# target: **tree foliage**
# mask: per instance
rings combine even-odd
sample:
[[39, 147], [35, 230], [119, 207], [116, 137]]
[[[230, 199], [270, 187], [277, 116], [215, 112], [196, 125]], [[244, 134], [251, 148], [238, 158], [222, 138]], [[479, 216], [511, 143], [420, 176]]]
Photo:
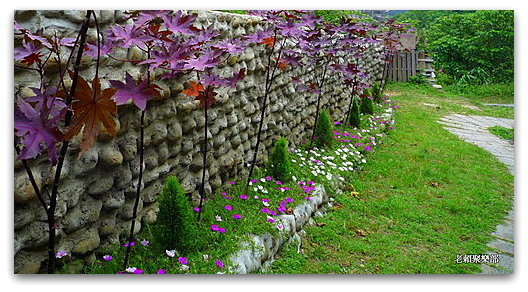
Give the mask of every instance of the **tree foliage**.
[[451, 80], [474, 84], [512, 82], [513, 78], [514, 56], [514, 14], [512, 10], [421, 10], [417, 11], [409, 11], [397, 15], [396, 20], [404, 22], [409, 22], [417, 29], [419, 36], [419, 49], [433, 52], [436, 68], [440, 69], [448, 75]]

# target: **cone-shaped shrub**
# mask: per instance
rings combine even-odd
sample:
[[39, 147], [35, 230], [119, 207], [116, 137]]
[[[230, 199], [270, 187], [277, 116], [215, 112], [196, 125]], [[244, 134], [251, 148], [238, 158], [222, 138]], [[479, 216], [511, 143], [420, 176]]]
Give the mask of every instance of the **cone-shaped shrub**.
[[327, 110], [323, 109], [318, 117], [315, 132], [314, 143], [316, 147], [325, 147], [330, 145], [333, 139], [333, 134], [332, 130], [333, 122], [331, 117]]
[[274, 148], [272, 152], [268, 158], [268, 166], [267, 168], [270, 175], [277, 180], [285, 181], [289, 181], [291, 178], [291, 162], [289, 156], [288, 145], [288, 141], [284, 138], [280, 138], [275, 144]]
[[358, 103], [358, 99], [359, 98], [355, 97], [354, 98], [350, 112], [349, 112], [347, 124], [353, 127], [360, 128], [360, 107]]
[[373, 102], [371, 98], [372, 94], [370, 90], [366, 89], [365, 89], [361, 95], [360, 98], [360, 112], [364, 114], [368, 114], [372, 115], [374, 112], [374, 107]]
[[187, 254], [195, 248], [197, 233], [196, 219], [193, 213], [192, 206], [184, 192], [177, 178], [173, 176], [169, 176], [163, 189], [158, 199], [159, 205], [159, 211], [157, 215], [157, 222], [153, 229], [153, 234], [160, 247], [166, 250], [176, 250], [183, 254]]
[[381, 103], [382, 95], [381, 87], [379, 83], [375, 82], [372, 86], [371, 92], [374, 102], [379, 103], [377, 104]]
[[361, 113], [366, 114], [372, 115], [374, 112], [374, 106], [373, 101], [370, 97], [366, 96], [365, 96], [361, 98]]

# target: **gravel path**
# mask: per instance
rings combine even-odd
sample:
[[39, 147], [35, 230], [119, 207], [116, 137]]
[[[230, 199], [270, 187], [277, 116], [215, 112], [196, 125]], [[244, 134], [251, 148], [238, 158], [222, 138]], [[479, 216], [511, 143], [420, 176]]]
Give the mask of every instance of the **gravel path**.
[[[445, 125], [445, 129], [458, 136], [465, 141], [476, 145], [486, 150], [498, 158], [498, 160], [506, 165], [511, 173], [514, 174], [514, 147], [511, 143], [492, 134], [488, 131], [488, 127], [497, 126], [508, 128], [514, 128], [514, 120], [510, 119], [481, 116], [468, 116], [457, 114], [451, 114], [440, 119], [439, 123]], [[493, 264], [482, 264], [482, 274], [508, 274], [514, 272], [514, 211], [512, 207], [502, 224], [498, 225], [493, 235], [494, 239], [487, 244], [493, 251], [488, 253], [491, 259], [498, 259], [498, 262]]]

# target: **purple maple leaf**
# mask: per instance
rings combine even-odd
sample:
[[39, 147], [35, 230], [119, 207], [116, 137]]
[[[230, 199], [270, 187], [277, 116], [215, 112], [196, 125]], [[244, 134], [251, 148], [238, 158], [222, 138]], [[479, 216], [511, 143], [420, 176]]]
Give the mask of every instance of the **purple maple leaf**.
[[284, 36], [293, 37], [299, 37], [303, 36], [305, 32], [301, 29], [302, 25], [301, 23], [295, 22], [290, 20], [284, 23], [284, 22], [277, 24], [277, 28], [278, 28], [280, 33]]
[[236, 84], [240, 81], [245, 77], [246, 69], [242, 68], [244, 69], [240, 69], [237, 73], [236, 71], [231, 78], [226, 79], [226, 85], [230, 87], [236, 88]]
[[23, 42], [22, 47], [15, 48], [14, 51], [14, 56], [15, 60], [22, 60], [32, 55], [40, 55], [40, 52], [41, 46], [37, 45], [33, 42], [29, 41], [31, 42]]
[[110, 30], [110, 34], [108, 35], [108, 39], [117, 43], [114, 45], [124, 48], [129, 48], [132, 46], [136, 46], [144, 48], [145, 42], [153, 40], [153, 38], [146, 35], [141, 28], [135, 25], [119, 26], [112, 26]]
[[174, 33], [180, 33], [188, 35], [193, 34], [197, 29], [192, 25], [197, 16], [196, 14], [189, 14], [182, 17], [182, 11], [178, 10], [171, 16], [166, 15], [162, 16], [163, 19], [167, 28]]
[[240, 41], [230, 40], [225, 40], [213, 45], [214, 48], [220, 49], [230, 54], [233, 54], [238, 53], [244, 51], [245, 48]]
[[157, 91], [151, 86], [149, 86], [147, 79], [135, 81], [133, 77], [127, 72], [125, 79], [125, 83], [115, 80], [111, 80], [109, 81], [112, 86], [118, 90], [113, 97], [117, 104], [119, 105], [123, 104], [127, 102], [131, 99], [137, 107], [141, 110], [145, 110], [146, 106], [148, 100], [153, 98], [157, 95]]
[[198, 46], [210, 41], [214, 38], [220, 35], [216, 30], [215, 31], [212, 25], [206, 29], [202, 30], [196, 35], [195, 35], [190, 39], [189, 44], [192, 46]]
[[[90, 42], [85, 44], [85, 50], [84, 54], [93, 58], [97, 58], [98, 54], [98, 48], [97, 43], [94, 43]], [[111, 42], [107, 40], [100, 44], [100, 56], [103, 56], [112, 52], [114, 46]]]
[[199, 81], [204, 85], [202, 86], [206, 87], [211, 86], [218, 87], [226, 85], [227, 81], [226, 80], [219, 77], [218, 75], [214, 74], [205, 74], [205, 75], [202, 80]]
[[21, 143], [23, 146], [17, 159], [29, 159], [34, 158], [41, 152], [41, 141], [48, 147], [48, 153], [50, 160], [53, 165], [57, 163], [56, 143], [62, 140], [63, 136], [56, 126], [58, 121], [65, 115], [66, 108], [53, 114], [48, 107], [44, 106], [38, 111], [20, 97], [15, 108], [14, 121], [15, 136], [21, 137]]
[[186, 60], [186, 64], [184, 65], [184, 69], [189, 69], [193, 70], [202, 71], [206, 69], [215, 67], [219, 64], [222, 51], [216, 50], [210, 50], [205, 52], [197, 57], [189, 58], [191, 59]]

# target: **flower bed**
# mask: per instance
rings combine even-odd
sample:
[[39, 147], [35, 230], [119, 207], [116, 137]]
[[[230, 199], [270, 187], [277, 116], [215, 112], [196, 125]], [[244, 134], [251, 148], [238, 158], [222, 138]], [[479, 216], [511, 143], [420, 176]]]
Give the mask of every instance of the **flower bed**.
[[[397, 108], [389, 99], [377, 108], [375, 115], [363, 115], [362, 120], [368, 129], [355, 129], [336, 123], [334, 131], [334, 144], [328, 149], [291, 149], [291, 160], [294, 165], [292, 182], [278, 181], [264, 174], [263, 170], [259, 168], [257, 178], [251, 180], [249, 188], [245, 189], [242, 183], [235, 181], [230, 182], [228, 187], [205, 203], [202, 211], [195, 207], [194, 212], [203, 212], [200, 227], [200, 236], [207, 243], [197, 251], [184, 257], [173, 250], [162, 251], [154, 245], [150, 248], [137, 242], [135, 254], [141, 266], [129, 267], [124, 270], [120, 267], [121, 247], [112, 249], [99, 256], [97, 262], [88, 269], [88, 273], [234, 273], [254, 273], [271, 263], [275, 255], [284, 243], [292, 239], [298, 239], [304, 226], [314, 222], [313, 215], [322, 215], [331, 204], [332, 197], [338, 195], [345, 185], [351, 172], [359, 170], [366, 161], [369, 152], [374, 151], [388, 131], [394, 128], [393, 108]], [[148, 228], [141, 235], [149, 238]]]

